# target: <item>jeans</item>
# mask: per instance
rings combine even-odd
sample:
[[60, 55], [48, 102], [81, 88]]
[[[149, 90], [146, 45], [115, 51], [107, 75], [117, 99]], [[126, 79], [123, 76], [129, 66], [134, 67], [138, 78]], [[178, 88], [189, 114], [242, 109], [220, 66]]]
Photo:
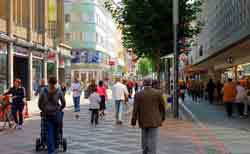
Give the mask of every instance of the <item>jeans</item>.
[[99, 110], [97, 109], [90, 109], [91, 113], [91, 123], [92, 125], [95, 121], [95, 124], [98, 124], [99, 112]]
[[57, 116], [50, 116], [46, 117], [47, 119], [47, 136], [48, 134], [47, 138], [47, 142], [48, 154], [54, 154], [55, 152], [56, 146], [58, 145], [57, 141], [58, 137], [58, 123]]
[[228, 117], [232, 117], [233, 111], [233, 103], [231, 102], [225, 102], [226, 106], [226, 109]]
[[74, 104], [75, 112], [80, 112], [80, 96], [76, 96], [78, 97], [73, 97]]
[[244, 103], [244, 115], [248, 115], [248, 104], [246, 103]]
[[157, 148], [158, 131], [158, 128], [142, 128], [142, 146], [143, 154], [156, 154]]
[[[24, 104], [12, 104], [11, 109], [12, 115], [16, 124], [21, 125], [23, 125], [23, 116]], [[17, 116], [17, 112], [18, 112], [19, 120], [18, 120]]]
[[240, 116], [243, 116], [244, 114], [244, 103], [238, 102], [240, 103], [237, 103], [238, 112]]
[[116, 100], [115, 103], [115, 108], [116, 112], [115, 117], [116, 115], [116, 121], [122, 121], [122, 117], [123, 107], [124, 100]]

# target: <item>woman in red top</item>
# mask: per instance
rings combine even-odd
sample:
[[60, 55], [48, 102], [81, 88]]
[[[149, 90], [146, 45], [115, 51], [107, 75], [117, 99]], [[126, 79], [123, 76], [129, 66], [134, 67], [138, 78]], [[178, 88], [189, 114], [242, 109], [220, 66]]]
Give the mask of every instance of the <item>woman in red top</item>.
[[104, 111], [106, 108], [106, 104], [105, 103], [107, 98], [106, 87], [104, 85], [103, 81], [99, 81], [99, 84], [97, 88], [97, 92], [100, 96], [101, 97], [100, 108], [100, 115], [101, 117], [105, 115]]

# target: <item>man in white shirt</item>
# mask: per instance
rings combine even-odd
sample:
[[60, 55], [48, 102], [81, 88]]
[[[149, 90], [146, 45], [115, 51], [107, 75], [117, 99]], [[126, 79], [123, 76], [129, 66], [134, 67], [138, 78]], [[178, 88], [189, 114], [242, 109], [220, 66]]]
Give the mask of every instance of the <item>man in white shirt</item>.
[[129, 95], [127, 87], [125, 85], [121, 83], [121, 79], [117, 77], [115, 85], [113, 87], [112, 92], [113, 100], [115, 101], [116, 119], [116, 123], [118, 124], [122, 124], [122, 109], [123, 105], [125, 102], [125, 97], [129, 97], [127, 96]]
[[82, 93], [81, 89], [81, 85], [77, 78], [74, 79], [76, 80], [72, 83], [71, 88], [71, 89], [73, 93], [73, 100], [74, 104], [75, 112], [80, 112], [80, 103], [81, 91]]

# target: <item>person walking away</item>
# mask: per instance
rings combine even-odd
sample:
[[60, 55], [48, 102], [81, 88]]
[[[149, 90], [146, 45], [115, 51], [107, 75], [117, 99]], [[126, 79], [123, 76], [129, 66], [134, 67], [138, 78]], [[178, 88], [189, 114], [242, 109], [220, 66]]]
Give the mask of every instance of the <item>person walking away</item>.
[[246, 79], [245, 89], [247, 94], [247, 102], [245, 103], [244, 110], [244, 114], [246, 118], [248, 115], [249, 106], [248, 108], [250, 101], [250, 83], [249, 79]]
[[137, 93], [139, 89], [139, 85], [137, 81], [135, 81], [135, 93]]
[[133, 84], [132, 80], [128, 80], [127, 84], [127, 88], [129, 93], [129, 97], [131, 100], [133, 91], [134, 84]]
[[42, 88], [46, 87], [45, 80], [43, 78], [40, 82], [40, 84], [38, 88], [36, 89], [35, 96], [38, 96], [40, 93]]
[[202, 101], [204, 97], [204, 84], [202, 80], [199, 80], [199, 100]]
[[244, 105], [245, 105], [247, 100], [247, 96], [245, 88], [239, 83], [241, 82], [237, 82], [236, 91], [237, 92], [235, 101], [237, 104], [237, 106], [240, 118], [243, 118], [244, 114]]
[[196, 80], [193, 79], [191, 82], [190, 88], [191, 92], [192, 100], [195, 101], [196, 101], [196, 93], [195, 86], [196, 88], [195, 84], [196, 86]]
[[218, 80], [216, 86], [218, 98], [221, 103], [223, 97], [221, 92], [223, 87], [223, 85], [220, 80]]
[[[11, 110], [12, 115], [14, 119], [15, 124], [16, 124], [15, 128], [18, 129], [23, 129], [23, 112], [25, 104], [25, 100], [24, 100], [26, 96], [26, 92], [24, 87], [22, 87], [20, 79], [15, 79], [14, 84], [15, 85], [11, 88], [5, 93], [2, 95], [12, 95], [12, 99]], [[18, 113], [18, 118], [17, 115], [17, 111]]]
[[87, 90], [86, 89], [84, 96], [85, 94], [85, 98], [87, 98], [94, 92], [96, 91], [92, 91], [97, 87], [96, 82], [95, 80], [91, 80], [90, 84], [88, 85]]
[[80, 104], [81, 90], [81, 85], [77, 78], [75, 78], [74, 82], [72, 84], [71, 88], [73, 92], [73, 99], [75, 112], [80, 112]]
[[99, 85], [97, 87], [97, 92], [100, 96], [101, 97], [100, 108], [100, 115], [101, 117], [105, 116], [106, 103], [107, 97], [107, 91], [105, 86], [104, 85], [103, 81], [99, 81]]
[[112, 93], [113, 99], [115, 102], [115, 110], [116, 110], [115, 112], [116, 124], [122, 124], [122, 118], [123, 106], [125, 103], [125, 98], [128, 97], [129, 94], [126, 85], [125, 85], [121, 83], [121, 79], [119, 78], [117, 78], [115, 83], [112, 89]]
[[45, 117], [46, 121], [47, 131], [47, 142], [48, 154], [55, 154], [57, 149], [59, 145], [58, 140], [58, 130], [60, 130], [62, 134], [62, 130], [58, 129], [60, 124], [62, 125], [62, 120], [63, 114], [62, 110], [64, 109], [66, 104], [64, 96], [62, 91], [58, 88], [56, 88], [57, 81], [55, 77], [50, 77], [49, 80], [49, 87], [45, 88], [43, 88], [39, 97], [38, 104], [39, 108]]
[[208, 94], [209, 101], [212, 105], [213, 103], [214, 97], [214, 93], [215, 85], [212, 79], [210, 79], [207, 85], [207, 89], [206, 87]]
[[142, 134], [141, 139], [143, 154], [156, 154], [157, 152], [158, 128], [161, 126], [165, 119], [165, 109], [164, 105], [165, 103], [163, 99], [162, 93], [158, 90], [151, 88], [151, 81], [149, 80], [145, 80], [144, 83], [144, 90], [140, 91], [139, 93], [135, 94], [134, 104], [132, 117], [131, 121], [131, 125], [135, 127], [137, 120], [139, 123], [139, 125], [142, 130]]
[[227, 114], [229, 118], [231, 118], [233, 113], [233, 102], [235, 101], [236, 93], [237, 93], [235, 84], [232, 81], [232, 79], [228, 79], [228, 83], [225, 84], [223, 88], [223, 102], [225, 103], [226, 107]]
[[88, 100], [89, 99], [90, 104], [89, 109], [91, 112], [91, 123], [93, 126], [94, 122], [96, 126], [98, 123], [99, 115], [99, 111], [100, 107], [101, 99], [100, 95], [98, 93], [97, 86], [96, 88], [91, 91], [95, 91], [89, 96]]
[[184, 102], [185, 98], [185, 87], [186, 89], [185, 83], [182, 79], [180, 82], [179, 80], [179, 86], [180, 90], [179, 88], [179, 94], [181, 98], [182, 102]]

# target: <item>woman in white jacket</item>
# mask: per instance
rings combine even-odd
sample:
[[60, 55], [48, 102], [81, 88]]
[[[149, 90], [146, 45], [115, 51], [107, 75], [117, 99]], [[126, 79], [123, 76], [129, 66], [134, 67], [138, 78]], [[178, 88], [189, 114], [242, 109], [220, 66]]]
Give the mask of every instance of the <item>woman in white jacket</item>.
[[247, 95], [246, 91], [244, 87], [240, 85], [240, 82], [237, 82], [237, 86], [236, 87], [237, 93], [235, 102], [237, 103], [238, 111], [241, 118], [243, 117], [244, 113], [244, 107], [247, 102]]

